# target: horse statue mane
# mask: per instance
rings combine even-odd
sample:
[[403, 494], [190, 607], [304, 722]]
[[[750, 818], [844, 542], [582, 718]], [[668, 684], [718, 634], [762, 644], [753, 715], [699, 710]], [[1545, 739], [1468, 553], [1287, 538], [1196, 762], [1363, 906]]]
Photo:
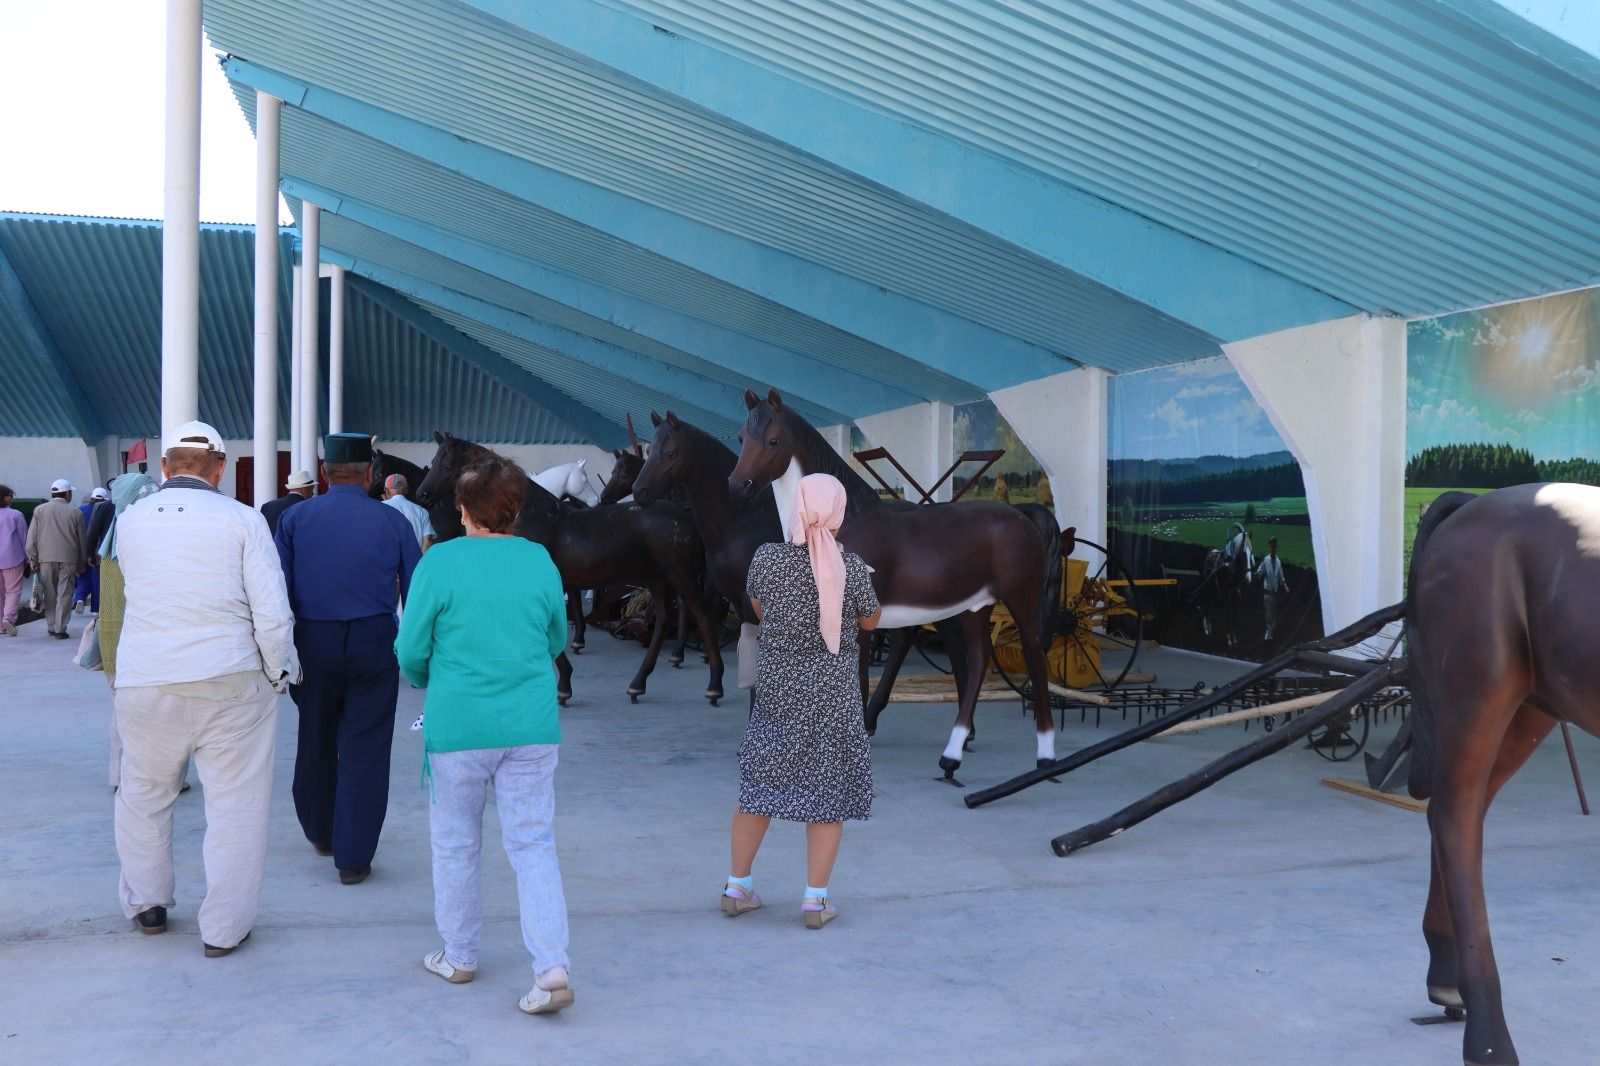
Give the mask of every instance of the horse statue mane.
[[882, 501], [878, 493], [827, 441], [811, 424], [787, 406], [778, 406], [775, 412], [796, 444], [796, 452], [803, 451], [809, 460], [813, 473], [826, 473], [838, 479], [845, 489], [847, 496], [846, 514], [853, 514], [867, 507], [880, 506]]

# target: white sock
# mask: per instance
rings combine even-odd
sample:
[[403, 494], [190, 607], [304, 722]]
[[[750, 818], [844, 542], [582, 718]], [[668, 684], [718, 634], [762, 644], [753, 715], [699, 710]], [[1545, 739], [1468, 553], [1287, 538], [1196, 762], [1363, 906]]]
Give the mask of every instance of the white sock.
[[736, 877], [731, 875], [726, 879], [729, 886], [737, 885], [748, 893], [753, 890], [753, 874], [742, 877]]
[[828, 890], [825, 886], [820, 888], [808, 885], [806, 885], [804, 899], [819, 899], [826, 900], [828, 892]]

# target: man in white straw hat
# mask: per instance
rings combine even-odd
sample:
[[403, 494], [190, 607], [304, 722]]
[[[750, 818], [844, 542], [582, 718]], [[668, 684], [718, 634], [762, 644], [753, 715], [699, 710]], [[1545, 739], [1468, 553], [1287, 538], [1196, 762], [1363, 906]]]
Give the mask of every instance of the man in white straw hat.
[[117, 657], [115, 714], [124, 749], [115, 812], [116, 843], [122, 866], [119, 894], [124, 912], [143, 933], [164, 933], [175, 886], [171, 841], [174, 802], [182, 786], [186, 762], [192, 755], [202, 784], [207, 825], [203, 855], [208, 890], [197, 916], [205, 956], [228, 956], [248, 936], [258, 910], [265, 863], [279, 693], [299, 677], [290, 609], [281, 567], [265, 523], [255, 511], [215, 491], [227, 464], [223, 443], [213, 427], [198, 421], [182, 424], [165, 442], [162, 489], [130, 506], [118, 519], [116, 553], [125, 579], [127, 606]]
[[66, 479], [59, 479], [51, 484], [51, 500], [35, 509], [28, 532], [26, 550], [28, 564], [39, 574], [47, 632], [56, 639], [67, 639], [68, 619], [73, 606], [73, 594], [77, 576], [87, 566], [87, 554], [82, 514], [72, 504], [73, 487]]
[[267, 523], [270, 532], [275, 535], [281, 517], [290, 507], [307, 499], [310, 495], [315, 482], [309, 471], [301, 470], [290, 474], [285, 483], [286, 495], [278, 499], [267, 502], [261, 506], [261, 512]]

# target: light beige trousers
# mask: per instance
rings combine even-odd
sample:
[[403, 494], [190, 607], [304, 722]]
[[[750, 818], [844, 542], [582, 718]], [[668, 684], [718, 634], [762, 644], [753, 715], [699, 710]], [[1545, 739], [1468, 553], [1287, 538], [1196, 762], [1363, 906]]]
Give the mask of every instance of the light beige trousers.
[[203, 943], [219, 947], [235, 946], [249, 931], [258, 911], [265, 861], [279, 697], [262, 675], [253, 672], [184, 685], [122, 688], [115, 692], [115, 720], [123, 745], [120, 788], [115, 803], [115, 836], [121, 867], [119, 894], [124, 913], [130, 918], [154, 906], [173, 907], [175, 882], [172, 848], [173, 807], [182, 785], [187, 761], [192, 754], [203, 790], [206, 823], [203, 856], [208, 891], [197, 915]]

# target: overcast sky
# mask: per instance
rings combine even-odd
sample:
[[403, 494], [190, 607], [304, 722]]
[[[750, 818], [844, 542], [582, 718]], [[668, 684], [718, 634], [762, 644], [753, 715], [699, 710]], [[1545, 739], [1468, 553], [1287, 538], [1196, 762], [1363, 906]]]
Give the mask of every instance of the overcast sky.
[[[161, 217], [163, 177], [164, 4], [157, 0], [76, 0], [70, 3], [17, 3], [5, 5], [5, 57], [0, 67], [0, 143], [5, 146], [5, 162], [0, 167], [0, 210], [149, 218]], [[200, 214], [203, 221], [253, 222], [254, 140], [208, 45], [202, 65], [202, 160]]]

